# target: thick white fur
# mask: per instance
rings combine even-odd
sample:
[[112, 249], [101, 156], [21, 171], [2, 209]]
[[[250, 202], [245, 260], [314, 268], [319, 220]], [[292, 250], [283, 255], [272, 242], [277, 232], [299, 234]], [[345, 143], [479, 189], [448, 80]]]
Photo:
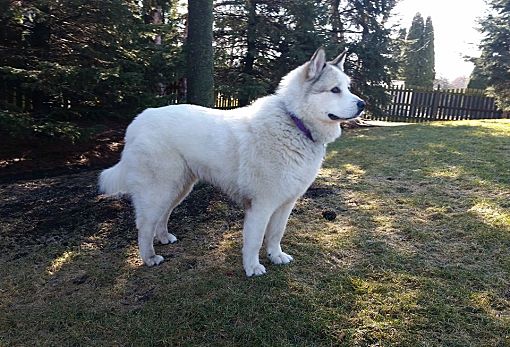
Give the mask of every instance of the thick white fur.
[[[176, 105], [144, 110], [127, 128], [121, 161], [113, 167], [103, 171], [100, 176], [100, 190], [109, 195], [130, 194], [135, 208], [140, 255], [146, 265], [150, 266], [162, 263], [163, 257], [155, 254], [153, 243], [155, 237], [163, 244], [176, 242], [176, 237], [167, 231], [167, 223], [171, 212], [188, 194], [198, 179], [214, 184], [243, 206], [246, 211], [243, 230], [243, 265], [247, 276], [265, 274], [265, 267], [259, 263], [259, 252], [264, 240], [269, 259], [276, 264], [287, 264], [294, 258], [282, 251], [280, 244], [290, 213], [296, 201], [312, 183], [320, 168], [326, 144], [336, 139], [341, 133], [339, 123], [327, 117], [331, 113], [343, 118], [354, 118], [359, 112], [356, 104], [360, 99], [348, 91], [349, 80], [340, 67], [325, 63], [324, 51], [320, 49], [311, 60], [288, 74], [282, 81], [276, 94], [258, 100], [250, 106], [229, 111], [217, 110], [191, 105]], [[315, 142], [306, 137], [291, 120], [288, 111], [297, 115], [311, 132]], [[329, 90], [337, 85], [342, 93], [333, 93]]]

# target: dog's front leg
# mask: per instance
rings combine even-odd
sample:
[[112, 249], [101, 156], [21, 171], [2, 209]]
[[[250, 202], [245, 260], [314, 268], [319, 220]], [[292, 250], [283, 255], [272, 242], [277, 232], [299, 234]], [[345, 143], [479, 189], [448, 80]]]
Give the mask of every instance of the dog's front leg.
[[243, 264], [245, 272], [248, 277], [255, 275], [256, 276], [261, 275], [266, 273], [266, 269], [259, 261], [259, 252], [263, 242], [265, 230], [269, 221], [269, 219], [273, 211], [267, 209], [260, 206], [252, 205], [246, 212], [244, 221], [243, 234], [243, 247], [242, 251], [243, 257]]
[[284, 234], [289, 216], [295, 204], [295, 200], [282, 205], [272, 215], [268, 224], [265, 237], [266, 239], [267, 255], [273, 264], [286, 264], [292, 261], [293, 257], [282, 251], [280, 243]]

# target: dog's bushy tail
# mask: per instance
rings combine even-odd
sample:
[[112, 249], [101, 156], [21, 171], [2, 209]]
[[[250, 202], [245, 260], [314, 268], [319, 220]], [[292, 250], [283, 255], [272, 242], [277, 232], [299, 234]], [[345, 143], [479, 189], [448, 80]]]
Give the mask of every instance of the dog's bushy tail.
[[127, 193], [125, 185], [124, 169], [121, 161], [114, 166], [108, 169], [102, 171], [99, 178], [99, 191], [104, 194], [113, 196], [122, 194]]

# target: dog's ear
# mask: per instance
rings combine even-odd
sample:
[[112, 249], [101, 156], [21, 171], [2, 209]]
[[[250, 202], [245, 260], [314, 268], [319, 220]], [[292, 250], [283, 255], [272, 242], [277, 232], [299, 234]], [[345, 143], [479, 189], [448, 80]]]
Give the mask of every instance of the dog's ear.
[[344, 64], [347, 54], [347, 50], [346, 48], [343, 52], [332, 61], [330, 63], [333, 65], [335, 65], [343, 71], [344, 71]]
[[312, 80], [319, 76], [320, 72], [324, 69], [326, 62], [326, 57], [325, 53], [324, 48], [320, 47], [314, 54], [308, 63], [307, 76], [307, 80]]

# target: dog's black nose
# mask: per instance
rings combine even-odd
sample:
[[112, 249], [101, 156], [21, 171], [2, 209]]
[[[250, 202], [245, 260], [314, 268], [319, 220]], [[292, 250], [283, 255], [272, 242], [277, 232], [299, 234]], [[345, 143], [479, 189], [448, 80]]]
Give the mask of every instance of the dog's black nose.
[[357, 106], [360, 111], [361, 111], [365, 108], [366, 104], [365, 101], [361, 100], [360, 99], [357, 103]]

